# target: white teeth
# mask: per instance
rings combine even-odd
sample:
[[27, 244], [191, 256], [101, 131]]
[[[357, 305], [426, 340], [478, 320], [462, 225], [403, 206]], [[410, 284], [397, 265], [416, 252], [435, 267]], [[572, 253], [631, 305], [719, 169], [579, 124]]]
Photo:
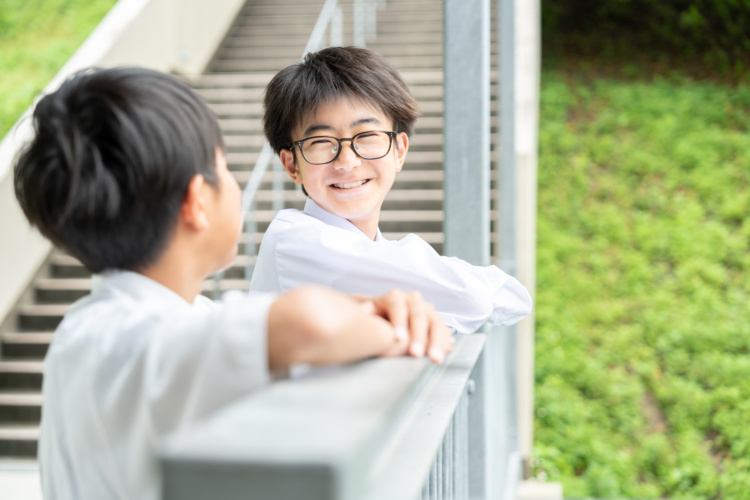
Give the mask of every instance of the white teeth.
[[333, 184], [334, 187], [344, 189], [348, 189], [358, 187], [362, 185], [368, 181], [366, 180], [362, 180], [360, 181], [359, 181], [348, 183]]

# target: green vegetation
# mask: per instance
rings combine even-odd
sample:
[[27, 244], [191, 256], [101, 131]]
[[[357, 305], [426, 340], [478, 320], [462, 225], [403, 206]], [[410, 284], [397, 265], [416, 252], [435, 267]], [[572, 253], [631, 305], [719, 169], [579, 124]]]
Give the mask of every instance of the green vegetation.
[[750, 0], [626, 0], [608, 1], [586, 0], [542, 0], [545, 52], [597, 58], [613, 61], [632, 61], [637, 59], [640, 65], [674, 65], [688, 66], [693, 73], [710, 78], [718, 76], [734, 81], [748, 81], [748, 53], [750, 49]]
[[0, 138], [4, 135], [80, 45], [114, 4], [116, 0], [1, 0], [0, 6], [0, 91]]
[[651, 498], [747, 498], [750, 488], [750, 314], [750, 89], [673, 77], [609, 78], [558, 68], [544, 70], [541, 100], [539, 187], [535, 451], [538, 474], [563, 483], [566, 497]]

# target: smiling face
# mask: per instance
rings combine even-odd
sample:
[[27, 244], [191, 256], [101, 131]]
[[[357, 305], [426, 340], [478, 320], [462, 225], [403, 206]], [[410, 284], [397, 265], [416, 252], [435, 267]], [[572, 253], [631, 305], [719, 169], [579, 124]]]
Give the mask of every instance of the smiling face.
[[[282, 149], [280, 157], [286, 170], [298, 185], [303, 185], [310, 198], [327, 211], [350, 221], [371, 239], [375, 238], [382, 204], [395, 179], [396, 173], [401, 170], [408, 148], [408, 136], [400, 132], [394, 139], [390, 150], [385, 157], [374, 160], [365, 160], [355, 155], [348, 141], [342, 143], [342, 149], [335, 161], [322, 165], [310, 165], [297, 150]], [[295, 142], [313, 136], [331, 136], [339, 138], [350, 138], [362, 132], [375, 130], [390, 131], [393, 126], [392, 120], [379, 111], [357, 100], [342, 99], [322, 105], [292, 133]]]

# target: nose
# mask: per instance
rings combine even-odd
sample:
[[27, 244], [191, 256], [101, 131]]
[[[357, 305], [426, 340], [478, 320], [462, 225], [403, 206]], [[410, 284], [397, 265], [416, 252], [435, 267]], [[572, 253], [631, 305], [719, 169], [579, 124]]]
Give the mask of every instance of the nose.
[[334, 167], [343, 170], [350, 170], [361, 165], [361, 158], [355, 154], [351, 140], [341, 141], [341, 147], [342, 149], [334, 162]]

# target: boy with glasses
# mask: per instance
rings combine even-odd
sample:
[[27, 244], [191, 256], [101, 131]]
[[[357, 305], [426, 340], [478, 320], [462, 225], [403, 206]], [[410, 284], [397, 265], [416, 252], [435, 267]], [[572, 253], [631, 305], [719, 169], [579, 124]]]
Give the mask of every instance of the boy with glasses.
[[[278, 153], [285, 169], [308, 197], [303, 211], [288, 209], [279, 212], [264, 235], [251, 284], [253, 290], [282, 291], [304, 284], [323, 284], [344, 292], [370, 294], [391, 288], [417, 290], [435, 307], [447, 325], [461, 333], [472, 333], [487, 321], [497, 324], [512, 324], [530, 313], [531, 297], [519, 282], [494, 266], [477, 267], [455, 258], [441, 257], [423, 240], [412, 234], [398, 241], [387, 241], [378, 229], [381, 206], [405, 160], [411, 134], [419, 109], [408, 88], [394, 68], [381, 56], [370, 50], [352, 47], [332, 47], [307, 55], [304, 61], [280, 71], [267, 86], [265, 97], [264, 131], [274, 151]], [[410, 352], [417, 355], [430, 348], [421, 338], [412, 338]]]

